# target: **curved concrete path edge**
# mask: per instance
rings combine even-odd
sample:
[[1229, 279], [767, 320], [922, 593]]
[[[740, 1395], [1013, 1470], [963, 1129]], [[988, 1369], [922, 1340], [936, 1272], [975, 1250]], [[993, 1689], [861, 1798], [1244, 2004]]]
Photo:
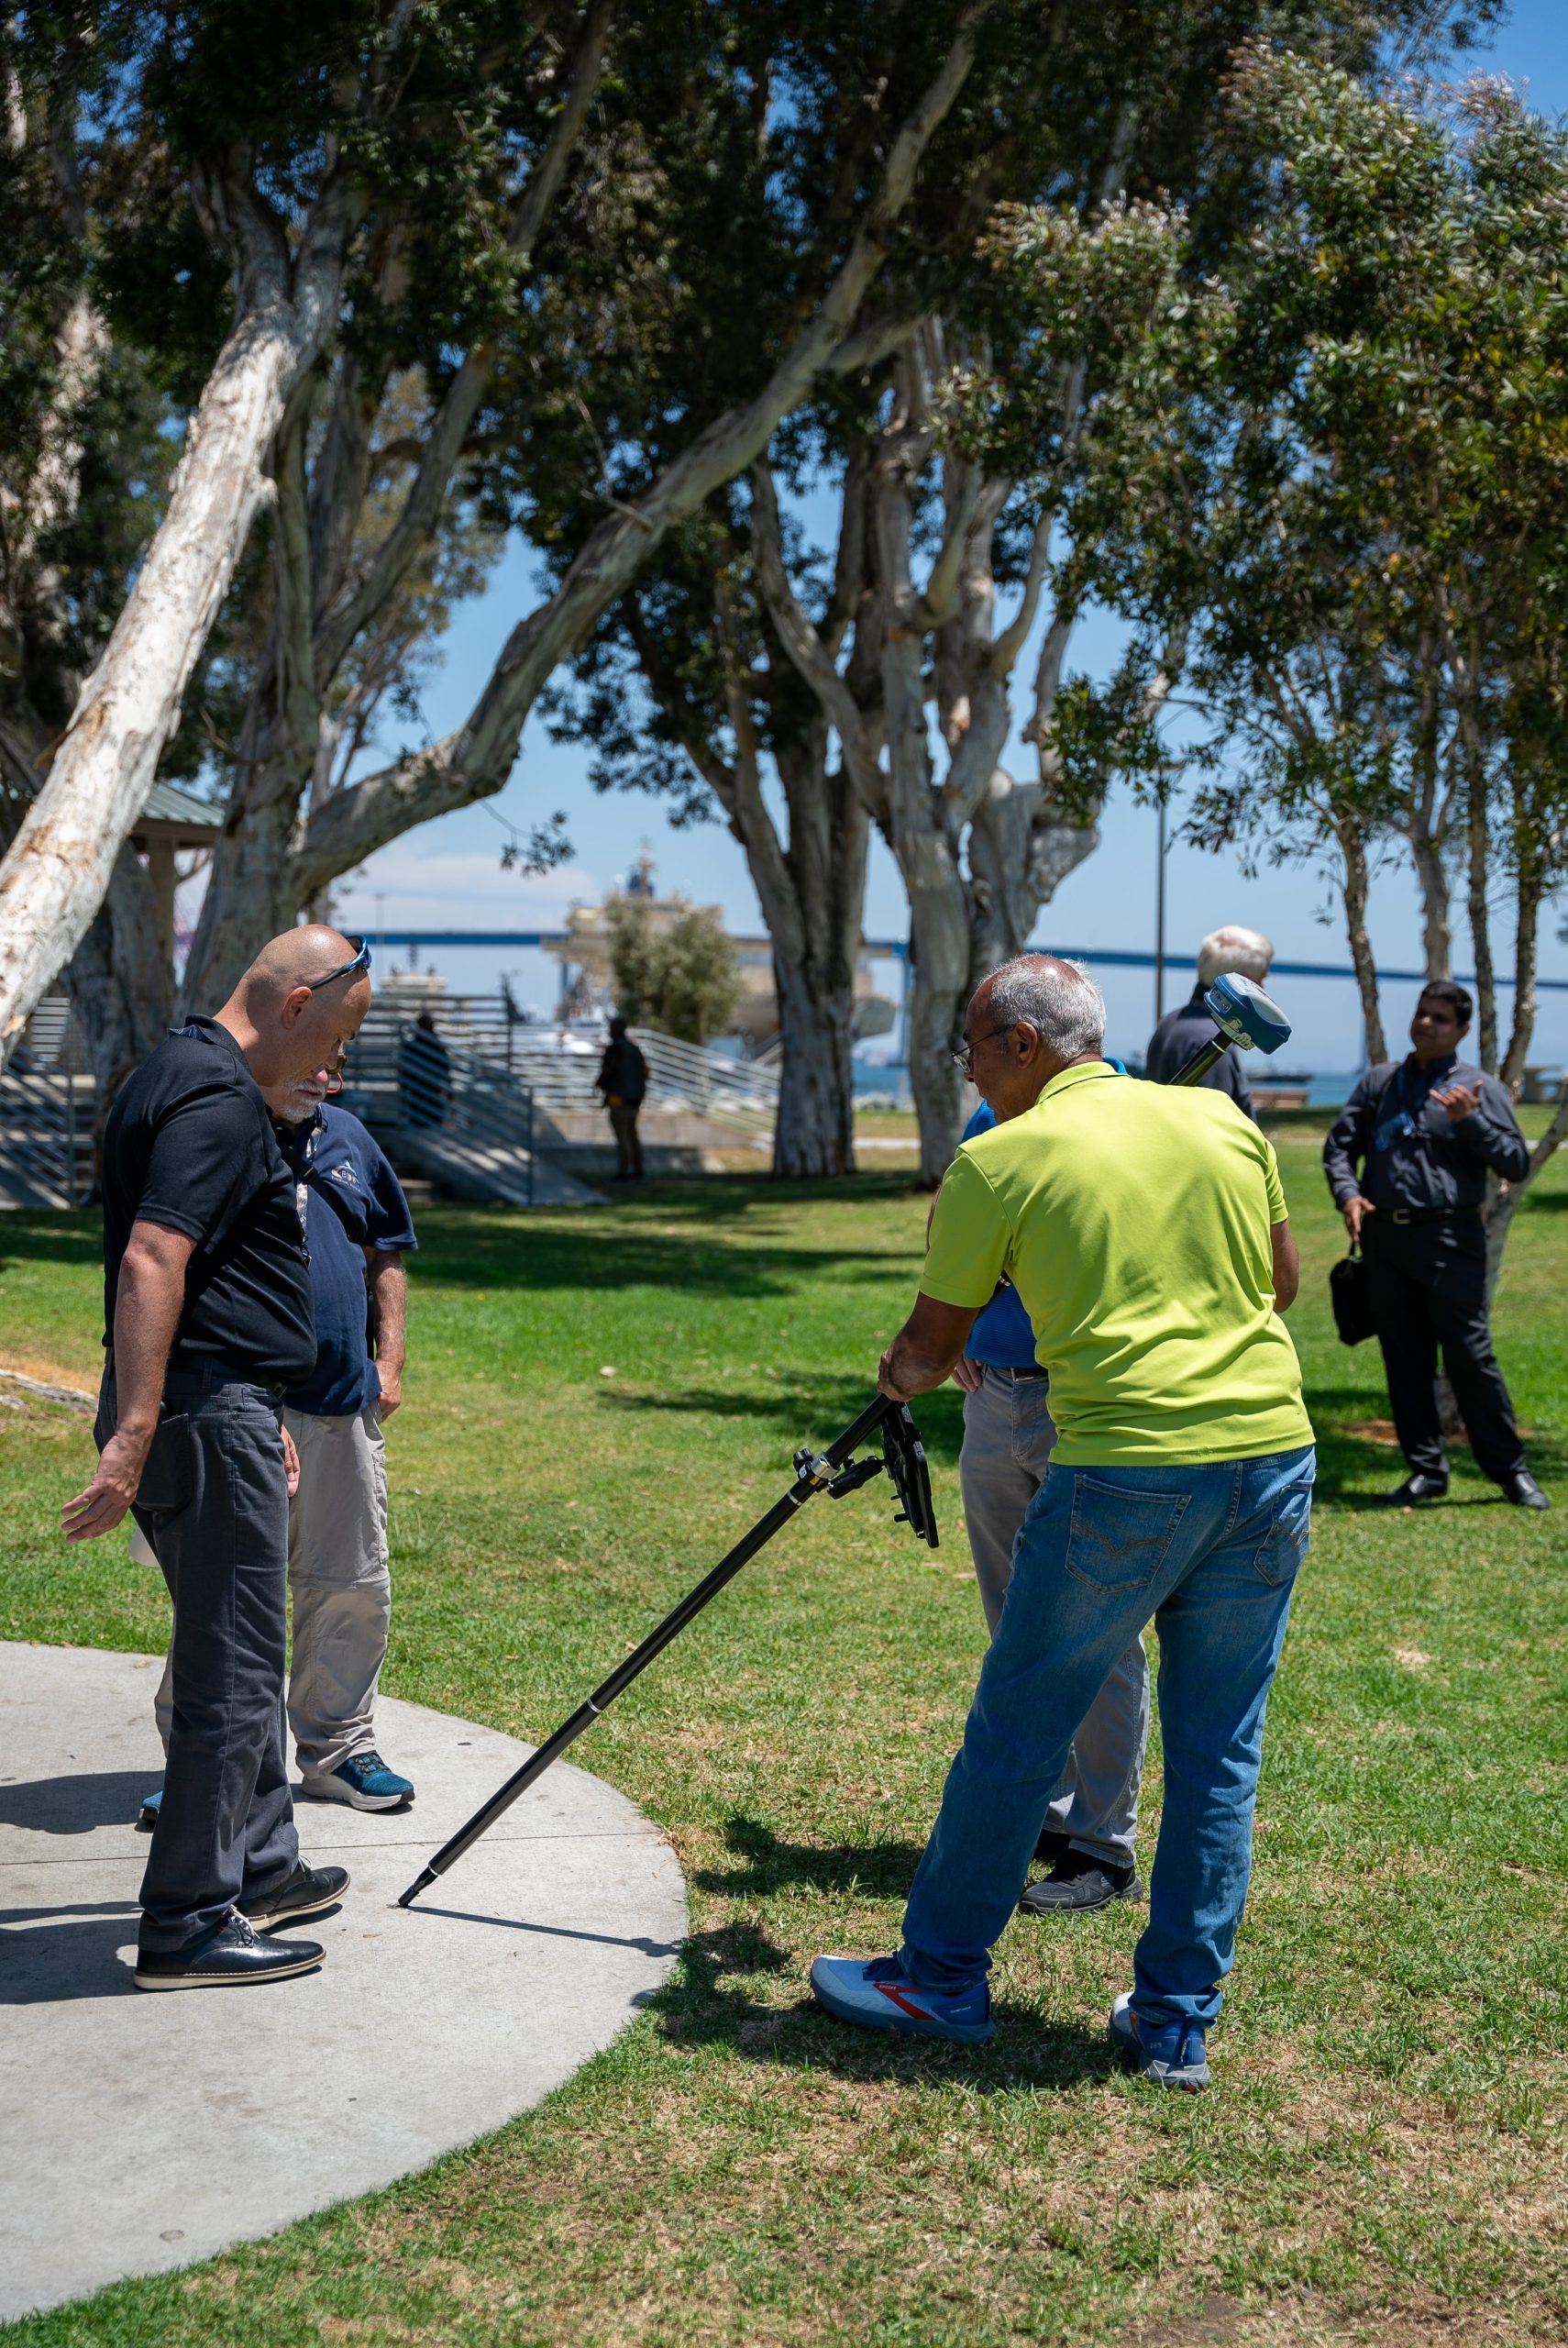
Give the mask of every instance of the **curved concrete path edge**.
[[303, 1801], [298, 1812], [304, 1855], [348, 1866], [353, 1881], [341, 1909], [306, 1928], [327, 1950], [321, 1971], [252, 1991], [149, 1996], [132, 1984], [138, 1884], [148, 1844], [131, 1830], [139, 1796], [158, 1781], [162, 1760], [150, 1710], [161, 1658], [0, 1642], [0, 2320], [56, 2305], [123, 2277], [173, 2269], [386, 2184], [493, 2130], [542, 2099], [609, 2042], [668, 1977], [687, 1928], [685, 1890], [673, 1851], [626, 1799], [581, 1769], [558, 1765], [412, 1911], [398, 1910], [395, 1896], [531, 1749], [496, 1731], [384, 1697], [377, 1720], [387, 1757], [416, 1781], [411, 1812], [372, 1815]]

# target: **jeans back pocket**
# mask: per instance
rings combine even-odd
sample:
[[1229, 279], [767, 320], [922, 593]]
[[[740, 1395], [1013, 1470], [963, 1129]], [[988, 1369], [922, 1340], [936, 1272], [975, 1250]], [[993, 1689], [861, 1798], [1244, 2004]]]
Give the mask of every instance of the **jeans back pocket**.
[[1296, 1576], [1309, 1550], [1313, 1482], [1311, 1478], [1285, 1487], [1275, 1500], [1269, 1530], [1253, 1558], [1254, 1570], [1267, 1583], [1277, 1588]]
[[1075, 1476], [1068, 1544], [1065, 1561], [1067, 1570], [1082, 1581], [1107, 1591], [1145, 1589], [1160, 1571], [1190, 1500], [1190, 1494], [1147, 1491], [1079, 1472]]

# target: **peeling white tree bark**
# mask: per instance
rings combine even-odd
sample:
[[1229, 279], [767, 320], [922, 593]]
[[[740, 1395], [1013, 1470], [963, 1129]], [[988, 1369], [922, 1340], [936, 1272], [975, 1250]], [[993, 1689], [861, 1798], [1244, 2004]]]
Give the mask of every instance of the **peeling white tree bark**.
[[0, 1062], [8, 1056], [27, 1017], [57, 971], [80, 945], [105, 897], [118, 854], [145, 805], [162, 748], [176, 724], [183, 692], [226, 590], [263, 489], [262, 461], [293, 390], [333, 327], [354, 210], [345, 190], [333, 189], [319, 201], [293, 261], [280, 232], [240, 191], [215, 188], [208, 200], [233, 222], [243, 249], [242, 316], [223, 348], [192, 423], [168, 508], [101, 660], [86, 680], [48, 777], [0, 867]]

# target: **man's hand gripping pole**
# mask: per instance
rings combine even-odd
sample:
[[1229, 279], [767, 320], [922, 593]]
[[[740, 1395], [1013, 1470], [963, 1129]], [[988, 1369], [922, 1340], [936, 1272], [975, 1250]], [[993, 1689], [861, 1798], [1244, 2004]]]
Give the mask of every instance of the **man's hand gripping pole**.
[[[443, 1874], [525, 1793], [767, 1542], [820, 1490], [840, 1500], [885, 1469], [892, 1479], [900, 1506], [896, 1521], [907, 1523], [933, 1549], [938, 1538], [924, 1448], [907, 1406], [880, 1394], [822, 1454], [796, 1453], [796, 1480], [766, 1514], [467, 1822], [454, 1834], [400, 1897], [398, 1904], [405, 1908]], [[855, 1461], [854, 1450], [880, 1427], [883, 1453]]]

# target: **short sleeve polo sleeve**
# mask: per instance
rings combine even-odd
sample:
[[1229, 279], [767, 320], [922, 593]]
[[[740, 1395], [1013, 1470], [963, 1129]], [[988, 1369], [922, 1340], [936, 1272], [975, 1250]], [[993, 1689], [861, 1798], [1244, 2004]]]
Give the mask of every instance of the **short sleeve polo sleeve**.
[[370, 1202], [364, 1243], [385, 1252], [414, 1250], [417, 1244], [407, 1202], [393, 1168], [379, 1146], [373, 1143], [365, 1157]]
[[1285, 1196], [1276, 1154], [1272, 1144], [1264, 1140], [1265, 1163], [1264, 1168], [1270, 1225], [1275, 1226], [1288, 1220], [1289, 1211]]
[[1010, 1224], [987, 1178], [963, 1149], [945, 1173], [933, 1213], [926, 1258], [920, 1282], [921, 1292], [939, 1302], [979, 1309], [990, 1301], [1007, 1259], [1012, 1238]]
[[258, 1102], [227, 1084], [188, 1091], [161, 1120], [152, 1143], [135, 1218], [182, 1233], [208, 1255], [221, 1247], [267, 1177]]

